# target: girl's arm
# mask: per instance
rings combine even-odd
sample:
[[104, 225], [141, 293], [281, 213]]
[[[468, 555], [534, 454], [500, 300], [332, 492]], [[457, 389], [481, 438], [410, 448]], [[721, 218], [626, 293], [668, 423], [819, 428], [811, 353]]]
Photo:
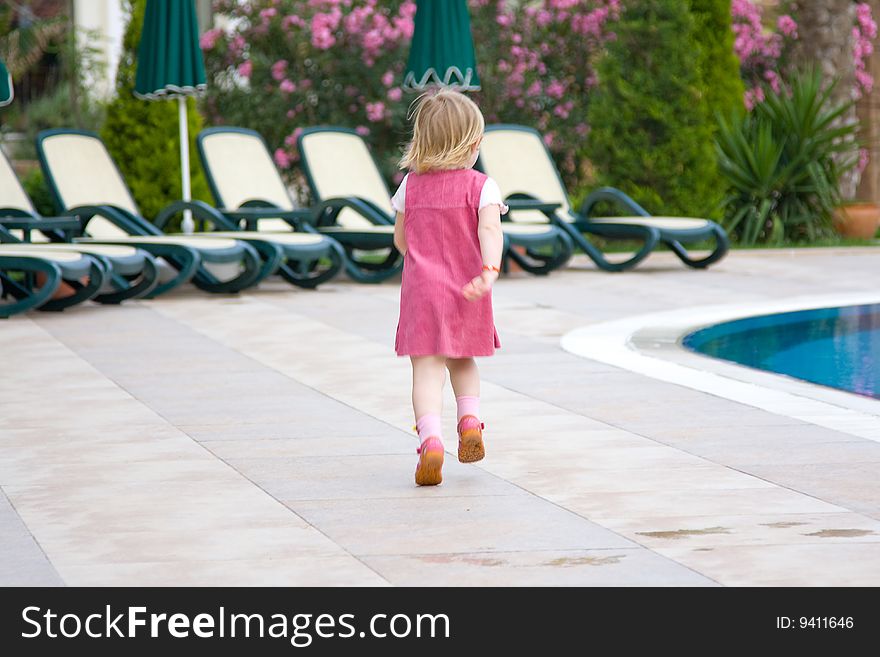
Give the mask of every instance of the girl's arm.
[[[501, 225], [499, 205], [491, 204], [479, 210], [479, 219], [478, 232], [483, 264], [492, 267], [500, 268], [503, 248], [503, 235]], [[477, 300], [490, 292], [493, 284], [499, 274], [495, 271], [483, 271], [480, 275], [471, 280], [462, 290], [464, 297], [470, 301]]]
[[394, 245], [401, 254], [401, 255], [405, 255], [407, 250], [407, 246], [404, 231], [404, 214], [397, 211], [394, 228], [394, 236], [393, 241]]

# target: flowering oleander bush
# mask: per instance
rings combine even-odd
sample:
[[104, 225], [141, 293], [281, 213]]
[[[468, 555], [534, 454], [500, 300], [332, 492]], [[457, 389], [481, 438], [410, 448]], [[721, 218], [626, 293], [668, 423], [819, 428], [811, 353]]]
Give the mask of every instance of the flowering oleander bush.
[[[789, 8], [787, 3], [782, 3], [782, 13], [776, 17], [775, 22], [769, 22], [765, 16], [762, 6], [750, 0], [732, 0], [731, 8], [735, 38], [734, 49], [741, 63], [741, 74], [746, 84], [745, 103], [749, 110], [764, 100], [766, 86], [775, 93], [780, 90], [784, 76], [801, 62], [791, 62], [790, 52], [792, 44], [799, 39], [796, 7]], [[856, 83], [852, 96], [858, 98], [872, 90], [874, 81], [868, 70], [868, 61], [873, 51], [873, 43], [879, 33], [869, 3], [861, 2], [856, 5], [856, 19], [852, 29], [853, 45], [852, 57]]]
[[874, 79], [867, 69], [869, 58], [874, 53], [873, 41], [878, 37], [878, 26], [873, 17], [871, 8], [868, 3], [858, 3], [856, 10], [857, 19], [856, 24], [853, 28], [855, 74], [859, 93], [870, 93], [873, 88]]
[[575, 190], [591, 179], [587, 166], [585, 146], [590, 130], [586, 117], [588, 102], [598, 83], [595, 65], [606, 44], [616, 38], [613, 28], [620, 15], [621, 0], [547, 0], [529, 3], [522, 9], [502, 0], [471, 0], [471, 15], [483, 90], [477, 97], [488, 122], [524, 123], [541, 131], [570, 189]]
[[[354, 128], [367, 138], [389, 180], [399, 180], [396, 163], [407, 136], [406, 110], [415, 96], [400, 89], [417, 7], [412, 0], [253, 0], [244, 4], [235, 0], [215, 0], [215, 11], [229, 18], [226, 28], [207, 31], [201, 39], [210, 81], [204, 109], [211, 123], [248, 126], [263, 133], [281, 170], [296, 174], [296, 138], [303, 126], [333, 124]], [[603, 44], [615, 36], [608, 26], [618, 16], [620, 0], [539, 0], [518, 8], [506, 0], [470, 0], [472, 26], [483, 91], [474, 95], [489, 122], [503, 121], [528, 124], [543, 131], [570, 187], [575, 188], [586, 179], [583, 145], [589, 129], [585, 119], [589, 93], [597, 83], [593, 63]]]
[[296, 140], [301, 128], [319, 124], [336, 124], [354, 128], [375, 146], [386, 173], [392, 172], [392, 155], [405, 138], [404, 128], [407, 104], [400, 86], [412, 32], [416, 6], [414, 0], [392, 0], [379, 3], [375, 0], [254, 0], [245, 4], [234, 0], [217, 0], [215, 10], [229, 18], [229, 27], [207, 31], [200, 37], [210, 81], [204, 109], [212, 123], [247, 126], [261, 132], [272, 149], [278, 168], [287, 172], [297, 160]]

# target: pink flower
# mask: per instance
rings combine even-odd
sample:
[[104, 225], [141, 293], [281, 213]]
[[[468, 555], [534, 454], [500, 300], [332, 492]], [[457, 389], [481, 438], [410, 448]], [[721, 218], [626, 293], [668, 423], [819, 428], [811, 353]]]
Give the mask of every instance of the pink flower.
[[865, 71], [860, 70], [855, 73], [857, 82], [863, 92], [869, 93], [873, 90], [874, 80], [873, 76]]
[[251, 60], [246, 60], [238, 66], [237, 71], [239, 75], [246, 78], [250, 78], [252, 73], [253, 65]]
[[295, 146], [297, 142], [299, 136], [302, 132], [303, 128], [298, 127], [291, 133], [285, 137], [284, 142], [285, 146], [291, 148]]
[[223, 32], [219, 29], [214, 29], [204, 32], [200, 38], [200, 47], [204, 50], [209, 50], [213, 48]]
[[553, 143], [556, 135], [552, 132], [548, 132], [544, 134], [543, 141], [547, 147], [551, 147]]
[[552, 80], [547, 86], [545, 90], [546, 94], [552, 98], [561, 99], [565, 93], [566, 89], [565, 85], [561, 82], [557, 80]]
[[362, 44], [365, 50], [369, 53], [377, 53], [381, 48], [384, 43], [384, 39], [380, 30], [374, 29], [364, 34]]
[[797, 38], [797, 32], [798, 26], [795, 20], [791, 16], [786, 14], [779, 17], [777, 21], [777, 27], [785, 36], [790, 37]]
[[370, 130], [367, 126], [360, 125], [355, 128], [355, 129], [358, 134], [362, 136], [367, 136], [370, 134]]
[[761, 87], [756, 87], [751, 89], [746, 90], [744, 99], [746, 108], [750, 111], [757, 105], [765, 100], [764, 92]]
[[305, 26], [305, 21], [297, 15], [286, 15], [282, 20], [282, 29], [289, 30], [292, 26], [301, 27]]
[[291, 158], [283, 149], [279, 148], [274, 151], [274, 160], [276, 164], [279, 168], [284, 169], [289, 168], [291, 164]]
[[389, 87], [393, 84], [394, 80], [394, 76], [393, 72], [389, 70], [382, 75], [381, 80], [384, 86]]
[[291, 109], [286, 112], [286, 117], [291, 120], [295, 118], [297, 112], [293, 109]]
[[271, 18], [277, 15], [277, 10], [273, 6], [268, 8], [264, 9], [259, 12], [259, 16], [263, 22], [267, 22]]
[[383, 102], [379, 101], [366, 104], [366, 116], [369, 121], [376, 122], [380, 121], [384, 118], [385, 106]]
[[317, 13], [312, 17], [311, 26], [312, 35], [311, 42], [313, 46], [321, 50], [326, 50], [333, 46], [336, 42], [336, 38], [333, 34], [339, 27], [342, 17], [342, 11], [335, 5], [329, 13]]
[[561, 105], [556, 106], [553, 111], [556, 116], [562, 119], [566, 119], [568, 118], [573, 107], [573, 102], [569, 101]]
[[286, 70], [288, 66], [288, 62], [285, 60], [278, 60], [272, 65], [271, 70], [271, 75], [274, 80], [279, 81], [284, 79], [286, 74]]
[[246, 43], [244, 37], [237, 33], [229, 43], [228, 49], [229, 53], [232, 57], [238, 57], [244, 50]]
[[389, 89], [387, 95], [388, 99], [393, 102], [398, 102], [402, 99], [403, 91], [398, 87], [394, 87]]
[[313, 46], [321, 50], [326, 50], [333, 46], [336, 42], [336, 40], [329, 29], [323, 28], [318, 29], [313, 29], [311, 41]]
[[294, 92], [296, 89], [296, 85], [292, 81], [288, 79], [284, 79], [279, 86], [280, 91], [287, 94]]
[[767, 70], [764, 74], [764, 79], [769, 83], [771, 90], [777, 93], [781, 90], [781, 79], [777, 72], [772, 70]]

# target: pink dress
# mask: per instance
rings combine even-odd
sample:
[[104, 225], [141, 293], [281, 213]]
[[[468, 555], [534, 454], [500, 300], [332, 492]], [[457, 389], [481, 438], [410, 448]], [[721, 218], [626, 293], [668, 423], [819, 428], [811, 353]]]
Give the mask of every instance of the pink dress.
[[494, 324], [491, 293], [476, 301], [467, 301], [462, 294], [462, 288], [482, 271], [483, 264], [478, 235], [478, 213], [481, 191], [488, 177], [472, 169], [456, 169], [408, 175], [405, 198], [404, 229], [407, 246], [402, 277], [399, 318], [395, 346], [398, 356], [442, 355], [453, 358], [488, 356], [501, 346]]

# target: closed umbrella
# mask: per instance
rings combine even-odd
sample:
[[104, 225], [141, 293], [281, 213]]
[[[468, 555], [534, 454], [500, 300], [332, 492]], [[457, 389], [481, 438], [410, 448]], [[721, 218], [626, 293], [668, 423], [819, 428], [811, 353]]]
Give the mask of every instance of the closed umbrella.
[[11, 77], [2, 60], [0, 60], [0, 108], [11, 103], [14, 97], [14, 90]]
[[466, 91], [480, 90], [480, 82], [477, 70], [469, 16], [466, 0], [417, 0], [417, 9], [411, 47], [403, 84], [404, 89], [421, 92], [432, 85]]
[[[193, 0], [147, 0], [138, 54], [138, 61], [134, 92], [137, 97], [149, 100], [177, 98], [179, 114], [180, 150], [183, 201], [191, 200], [189, 169], [189, 145], [186, 100], [187, 96], [195, 96], [204, 91], [206, 87], [205, 69], [199, 42], [196, 12]], [[194, 227], [190, 211], [185, 211], [182, 228], [185, 233], [191, 233]]]

